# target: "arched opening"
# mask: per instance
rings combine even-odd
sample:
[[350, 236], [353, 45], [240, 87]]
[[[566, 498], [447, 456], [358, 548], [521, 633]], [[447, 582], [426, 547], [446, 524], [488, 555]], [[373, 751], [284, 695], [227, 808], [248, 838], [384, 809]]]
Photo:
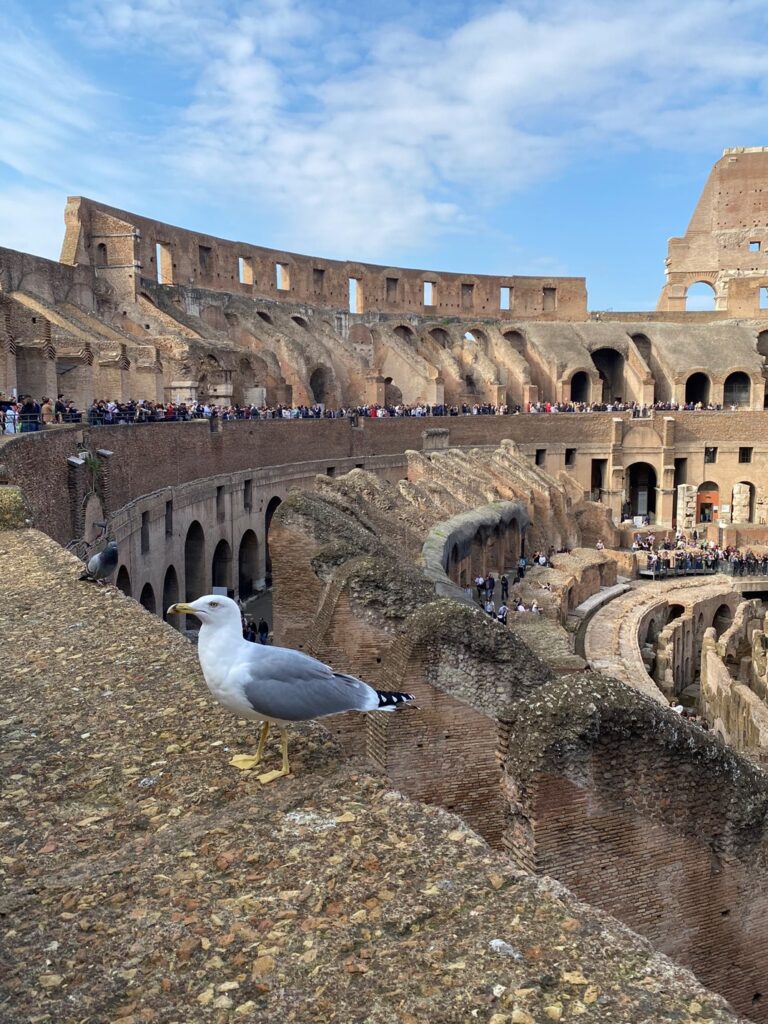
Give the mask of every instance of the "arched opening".
[[636, 334], [631, 336], [633, 342], [639, 353], [649, 368], [651, 364], [652, 344], [649, 338], [644, 334]]
[[448, 564], [446, 567], [447, 574], [454, 583], [458, 583], [460, 558], [458, 544], [453, 544], [448, 560]]
[[686, 380], [685, 393], [685, 404], [695, 404], [700, 403], [704, 406], [708, 405], [710, 400], [710, 380], [706, 373], [700, 372], [695, 372]]
[[734, 523], [754, 523], [755, 507], [755, 487], [752, 483], [745, 481], [735, 483], [732, 492], [732, 513], [731, 518]]
[[116, 582], [116, 587], [128, 597], [132, 597], [132, 592], [130, 576], [126, 567], [125, 566], [121, 566], [117, 573]]
[[255, 584], [258, 577], [258, 542], [254, 530], [247, 530], [243, 535], [240, 543], [238, 557], [238, 593], [241, 600], [248, 599], [255, 591]]
[[295, 315], [290, 318], [295, 324], [305, 330], [309, 330], [309, 326], [307, 321], [303, 317]]
[[394, 328], [394, 334], [408, 344], [412, 344], [415, 338], [415, 334], [413, 330], [405, 325], [399, 325]]
[[108, 256], [107, 245], [103, 242], [96, 245], [95, 264], [98, 267], [104, 267], [108, 265]]
[[225, 312], [225, 319], [228, 326], [234, 328], [240, 325], [240, 318], [237, 314], [230, 312]]
[[265, 582], [268, 587], [272, 585], [272, 563], [269, 545], [269, 533], [271, 522], [275, 512], [281, 503], [281, 498], [274, 496], [270, 501], [267, 506], [265, 514]]
[[185, 541], [184, 557], [185, 567], [185, 600], [191, 603], [206, 592], [205, 543], [204, 531], [198, 521], [193, 521], [188, 530]]
[[429, 335], [443, 348], [450, 348], [451, 340], [448, 332], [441, 328], [434, 328], [429, 331]]
[[525, 339], [521, 332], [516, 330], [514, 331], [508, 331], [503, 334], [504, 339], [508, 342], [512, 349], [522, 356], [525, 357]]
[[707, 282], [700, 281], [689, 286], [686, 292], [686, 311], [711, 311], [715, 310], [715, 303], [716, 293], [714, 287]]
[[486, 356], [488, 353], [489, 344], [487, 335], [481, 330], [475, 327], [470, 331], [466, 331], [464, 334], [464, 339], [465, 341], [477, 346]]
[[667, 611], [665, 624], [668, 624], [672, 621], [680, 617], [684, 612], [684, 606], [680, 604], [672, 604], [668, 606]]
[[[167, 569], [164, 578], [162, 600], [162, 615], [164, 620], [167, 620], [167, 611], [170, 606], [179, 601], [179, 590], [177, 574], [174, 566], [170, 565]], [[179, 627], [179, 618], [175, 616], [171, 620], [174, 627]]]
[[148, 611], [154, 614], [156, 611], [156, 603], [154, 591], [150, 583], [146, 583], [142, 589], [140, 597], [140, 604]]
[[603, 401], [609, 403], [622, 399], [624, 395], [624, 356], [613, 348], [601, 348], [592, 353], [591, 357], [603, 383]]
[[315, 369], [310, 377], [309, 384], [313, 397], [314, 402], [318, 404], [327, 404], [330, 396], [330, 372], [325, 366], [320, 366]]
[[385, 406], [390, 407], [402, 404], [403, 399], [401, 390], [393, 381], [390, 376], [385, 379]]
[[732, 373], [725, 379], [724, 388], [723, 404], [727, 407], [734, 406], [749, 406], [751, 399], [751, 382], [749, 376], [743, 372], [738, 371]]
[[577, 403], [587, 403], [590, 401], [591, 389], [591, 382], [588, 374], [584, 371], [578, 371], [571, 377], [571, 401]]
[[733, 621], [733, 613], [728, 604], [721, 604], [716, 611], [713, 620], [712, 624], [716, 632], [718, 638], [729, 628]]
[[215, 588], [225, 588], [229, 592], [233, 590], [232, 579], [232, 554], [230, 546], [226, 540], [222, 539], [218, 543], [215, 549], [212, 561], [212, 586]]
[[[757, 350], [764, 360], [768, 361], [768, 330], [759, 333], [757, 341]], [[766, 378], [764, 392], [764, 409], [768, 409], [768, 380]]]
[[698, 486], [697, 492], [696, 521], [700, 523], [709, 523], [714, 522], [717, 517], [719, 510], [719, 485], [712, 481], [706, 481]]
[[627, 498], [629, 502], [632, 516], [654, 516], [656, 509], [656, 488], [657, 474], [653, 466], [644, 462], [638, 462], [630, 466], [628, 472], [628, 493]]
[[272, 325], [273, 321], [272, 317], [267, 313], [265, 311], [259, 310], [257, 314], [261, 320], [268, 324]]

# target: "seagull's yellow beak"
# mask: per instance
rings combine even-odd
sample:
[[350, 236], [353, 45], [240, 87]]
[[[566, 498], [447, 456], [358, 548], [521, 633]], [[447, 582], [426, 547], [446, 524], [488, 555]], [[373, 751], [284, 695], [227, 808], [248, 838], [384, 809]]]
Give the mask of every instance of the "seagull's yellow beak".
[[168, 607], [166, 615], [186, 614], [197, 615], [198, 613], [197, 609], [186, 603], [176, 603]]

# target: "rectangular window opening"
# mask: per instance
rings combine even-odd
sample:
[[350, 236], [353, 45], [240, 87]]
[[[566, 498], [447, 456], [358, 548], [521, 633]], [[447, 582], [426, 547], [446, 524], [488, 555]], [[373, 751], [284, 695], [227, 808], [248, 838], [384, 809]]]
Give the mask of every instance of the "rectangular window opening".
[[216, 512], [218, 521], [223, 521], [225, 517], [225, 489], [223, 485], [217, 486], [216, 493]]
[[336, 468], [334, 466], [330, 466], [326, 468], [326, 476], [330, 477], [334, 477], [336, 472]]
[[759, 287], [759, 309], [768, 309], [768, 287]]
[[552, 312], [556, 310], [557, 302], [557, 289], [554, 287], [543, 287], [543, 312]]
[[244, 481], [243, 496], [243, 506], [246, 511], [250, 511], [252, 508], [252, 479], [248, 479]]
[[538, 466], [544, 466], [546, 457], [546, 449], [542, 448], [543, 449], [536, 449], [535, 458], [535, 464]]
[[168, 500], [165, 505], [165, 536], [170, 538], [173, 534], [173, 500]]
[[324, 277], [325, 273], [324, 269], [318, 268], [313, 268], [313, 290], [316, 295], [322, 295], [324, 288]]
[[213, 265], [213, 256], [211, 247], [200, 245], [198, 247], [199, 266], [201, 275], [208, 276], [212, 273]]
[[742, 464], [751, 463], [752, 459], [753, 447], [739, 447], [739, 463]]
[[253, 266], [253, 262], [251, 257], [241, 257], [238, 257], [238, 275], [240, 283], [246, 285], [253, 285], [254, 281]]
[[423, 281], [423, 302], [424, 306], [433, 307], [435, 304], [435, 283], [430, 281]]
[[474, 284], [470, 283], [461, 283], [461, 309], [473, 309]]
[[705, 446], [704, 453], [704, 464], [710, 464], [715, 463], [717, 459], [718, 448], [716, 447]]
[[511, 296], [512, 288], [503, 285], [500, 289], [500, 297], [499, 304], [500, 310], [510, 310], [511, 306]]
[[349, 312], [355, 314], [361, 314], [363, 311], [363, 295], [362, 280], [349, 277]]
[[565, 453], [565, 467], [571, 467], [575, 466], [576, 462], [576, 448], [566, 448]]
[[288, 265], [280, 263], [275, 263], [276, 273], [276, 286], [278, 291], [290, 291], [290, 271]]
[[173, 268], [170, 245], [163, 242], [157, 242], [155, 247], [156, 253], [156, 259], [157, 277], [158, 283], [168, 285], [173, 283]]
[[145, 554], [149, 552], [150, 545], [149, 526], [149, 512], [146, 511], [141, 513], [141, 553]]
[[761, 249], [761, 241], [749, 241], [749, 250], [753, 252], [759, 252]]
[[398, 292], [399, 278], [387, 277], [386, 280], [386, 303], [393, 303], [397, 302], [398, 296]]

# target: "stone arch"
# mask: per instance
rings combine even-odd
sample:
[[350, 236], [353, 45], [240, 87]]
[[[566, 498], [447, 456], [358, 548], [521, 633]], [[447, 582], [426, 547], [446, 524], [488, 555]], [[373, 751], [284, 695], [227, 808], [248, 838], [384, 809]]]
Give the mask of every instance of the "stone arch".
[[[179, 601], [179, 587], [177, 574], [174, 565], [169, 565], [166, 570], [163, 583], [162, 606], [162, 618], [167, 621], [167, 611], [169, 607]], [[178, 620], [175, 616], [171, 623], [178, 628]]]
[[733, 621], [733, 612], [729, 604], [723, 603], [716, 610], [713, 617], [712, 624], [716, 632], [718, 639], [729, 628]]
[[201, 524], [196, 520], [190, 524], [186, 535], [184, 553], [185, 575], [185, 601], [190, 602], [206, 593], [207, 580], [205, 562], [205, 536]]
[[221, 539], [216, 546], [212, 560], [211, 578], [213, 587], [226, 588], [228, 592], [233, 590], [232, 571], [232, 553], [231, 548], [227, 540]]
[[478, 350], [482, 351], [485, 355], [489, 355], [489, 340], [487, 334], [480, 327], [473, 327], [465, 331], [463, 336], [464, 341], [477, 346]]
[[129, 573], [125, 565], [124, 565], [119, 568], [116, 579], [116, 587], [123, 592], [126, 596], [131, 597], [132, 593], [131, 582]]
[[295, 324], [304, 330], [309, 331], [309, 325], [306, 319], [298, 315], [294, 315], [290, 318]]
[[731, 504], [731, 520], [735, 523], [753, 523], [755, 519], [755, 508], [756, 490], [755, 485], [748, 481], [739, 481], [733, 485]]
[[258, 317], [264, 322], [270, 325], [273, 325], [273, 320], [271, 316], [266, 312], [262, 310], [258, 310], [257, 313]]
[[331, 370], [323, 364], [314, 369], [309, 378], [309, 386], [314, 402], [318, 404], [328, 404], [332, 398], [333, 382], [333, 375]]
[[451, 338], [447, 331], [442, 328], [437, 327], [429, 330], [428, 333], [441, 348], [448, 349], [451, 345]]
[[268, 503], [265, 513], [265, 529], [264, 533], [265, 541], [265, 581], [267, 586], [272, 586], [272, 564], [269, 546], [269, 533], [271, 522], [275, 512], [281, 503], [282, 499], [277, 496], [273, 496]]
[[685, 404], [700, 403], [705, 406], [709, 404], [711, 383], [709, 376], [701, 370], [693, 373], [687, 378], [685, 386]]
[[239, 359], [237, 371], [233, 378], [232, 402], [236, 405], [243, 405], [249, 403], [249, 397], [256, 385], [256, 374], [251, 360], [248, 356], [244, 356]]
[[416, 336], [414, 331], [411, 327], [401, 324], [394, 328], [393, 333], [407, 344], [412, 345], [414, 344]]
[[238, 327], [241, 323], [240, 318], [236, 313], [230, 312], [225, 312], [224, 316], [227, 324], [229, 327], [234, 328]]
[[503, 336], [513, 350], [522, 356], [525, 357], [526, 340], [523, 334], [517, 330], [512, 330], [504, 332]]
[[723, 406], [730, 406], [732, 405], [749, 407], [751, 400], [751, 381], [749, 376], [743, 371], [735, 371], [728, 375], [724, 381]]
[[241, 599], [245, 599], [251, 596], [256, 590], [256, 582], [258, 578], [258, 542], [255, 532], [249, 529], [245, 531], [241, 539], [238, 551], [238, 594]]
[[571, 401], [579, 403], [587, 403], [591, 401], [591, 380], [589, 375], [585, 370], [580, 370], [573, 373], [570, 384]]
[[649, 463], [640, 461], [633, 464], [626, 469], [627, 491], [627, 499], [630, 505], [632, 516], [654, 515], [656, 511], [656, 498], [657, 476], [656, 469]]
[[108, 251], [106, 243], [102, 242], [96, 246], [95, 255], [95, 267], [106, 267], [108, 264]]
[[626, 399], [624, 384], [624, 372], [625, 360], [623, 354], [611, 347], [604, 347], [591, 352], [591, 357], [603, 383], [603, 402], [611, 402], [618, 399]]
[[643, 359], [650, 369], [652, 354], [652, 342], [644, 333], [632, 334], [631, 338], [636, 348]]
[[703, 280], [698, 280], [687, 286], [685, 294], [685, 307], [686, 311], [708, 311], [716, 309], [716, 290], [714, 286], [711, 282]]
[[142, 589], [139, 602], [145, 609], [153, 614], [156, 612], [156, 603], [154, 591], [151, 584], [147, 582]]

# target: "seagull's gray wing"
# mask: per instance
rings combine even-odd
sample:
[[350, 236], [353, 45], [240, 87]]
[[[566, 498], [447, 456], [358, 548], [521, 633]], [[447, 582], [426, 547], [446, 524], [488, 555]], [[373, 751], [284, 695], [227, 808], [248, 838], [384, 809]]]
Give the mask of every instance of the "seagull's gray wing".
[[377, 693], [373, 688], [352, 676], [333, 672], [328, 666], [300, 652], [282, 648], [249, 645], [249, 658], [238, 663], [233, 670], [243, 681], [245, 695], [256, 712], [270, 718], [286, 721], [304, 721], [348, 711], [362, 711], [375, 710], [379, 705]]

